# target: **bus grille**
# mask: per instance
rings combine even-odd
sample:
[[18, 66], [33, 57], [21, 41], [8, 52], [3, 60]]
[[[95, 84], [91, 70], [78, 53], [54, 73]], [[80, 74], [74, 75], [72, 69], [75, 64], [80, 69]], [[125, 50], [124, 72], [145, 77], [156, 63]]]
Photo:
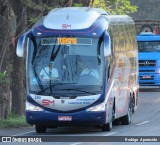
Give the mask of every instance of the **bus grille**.
[[155, 72], [155, 70], [139, 70], [139, 72]]
[[142, 80], [154, 80], [154, 76], [151, 76], [147, 78], [147, 77], [140, 76], [139, 79]]
[[156, 66], [156, 60], [139, 60], [139, 66]]

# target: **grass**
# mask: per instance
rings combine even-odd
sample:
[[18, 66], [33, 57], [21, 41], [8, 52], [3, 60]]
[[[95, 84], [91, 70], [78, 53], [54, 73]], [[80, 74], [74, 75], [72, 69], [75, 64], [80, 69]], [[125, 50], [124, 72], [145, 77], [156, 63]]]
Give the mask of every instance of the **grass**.
[[11, 116], [6, 120], [4, 120], [0, 119], [0, 128], [14, 128], [25, 127], [29, 127], [29, 123], [28, 125], [26, 122], [25, 116]]

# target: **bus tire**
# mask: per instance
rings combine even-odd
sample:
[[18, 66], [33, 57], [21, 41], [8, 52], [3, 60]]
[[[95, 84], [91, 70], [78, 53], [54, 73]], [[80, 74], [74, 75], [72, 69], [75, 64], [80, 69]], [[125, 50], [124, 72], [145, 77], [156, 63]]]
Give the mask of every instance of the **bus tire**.
[[46, 126], [41, 125], [37, 125], [35, 126], [36, 132], [37, 133], [45, 133], [46, 131]]
[[111, 131], [112, 129], [112, 121], [108, 122], [110, 123], [105, 124], [101, 127], [102, 131]]
[[102, 129], [102, 131], [111, 131], [113, 126], [113, 120], [114, 116], [113, 118], [114, 114], [114, 109], [112, 109], [112, 116], [109, 122], [110, 123], [105, 124], [101, 127]]
[[131, 109], [132, 115], [135, 111], [135, 98], [134, 93], [131, 101]]
[[113, 121], [113, 125], [120, 125], [120, 121], [121, 123], [120, 119], [116, 119]]
[[131, 110], [132, 112], [131, 107], [131, 96], [130, 98], [128, 108], [127, 115], [123, 116], [121, 119], [121, 124], [123, 125], [127, 125], [131, 124], [131, 114], [132, 114]]

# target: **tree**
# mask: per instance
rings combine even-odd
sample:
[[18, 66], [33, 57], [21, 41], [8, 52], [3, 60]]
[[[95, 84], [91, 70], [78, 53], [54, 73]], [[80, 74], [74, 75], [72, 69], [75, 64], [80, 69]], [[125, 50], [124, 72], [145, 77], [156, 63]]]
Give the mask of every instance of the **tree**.
[[24, 68], [25, 60], [26, 59], [17, 57], [16, 53], [16, 44], [19, 37], [22, 33], [26, 32], [35, 21], [29, 16], [38, 17], [38, 19], [43, 16], [43, 14], [47, 11], [45, 10], [51, 8], [46, 4], [51, 4], [51, 2], [49, 3], [48, 1], [43, 2], [43, 0], [39, 0], [38, 2], [33, 0], [8, 0], [10, 1], [11, 9], [13, 13], [13, 16], [11, 21], [10, 19], [11, 26], [14, 22], [15, 24], [15, 28], [14, 26], [12, 32], [14, 32], [13, 37], [14, 35], [13, 43], [14, 45], [12, 45], [13, 52], [12, 57], [13, 61], [12, 80], [12, 84], [11, 88], [13, 96], [12, 99], [12, 113], [14, 113], [16, 115], [20, 115], [24, 114], [24, 108], [25, 92], [25, 83], [24, 79], [25, 73]]
[[73, 3], [73, 0], [69, 0], [68, 3], [68, 7], [71, 7]]
[[130, 0], [107, 0], [106, 3], [107, 9], [110, 13], [115, 14], [129, 14], [133, 13], [137, 11], [137, 6], [131, 5], [131, 4]]
[[112, 14], [128, 14], [133, 13], [137, 11], [137, 6], [135, 6], [131, 5], [130, 0], [90, 0], [90, 2], [89, 6], [91, 7], [95, 7], [102, 8], [108, 12], [110, 12]]
[[[16, 38], [14, 43], [16, 44], [18, 39], [21, 34], [27, 31], [34, 21], [28, 21], [29, 18], [31, 18], [30, 15], [34, 16], [39, 18], [43, 16], [43, 15], [49, 7], [47, 5], [46, 0], [44, 4], [43, 1], [44, 0], [39, 0], [36, 4], [34, 0], [10, 0], [12, 10], [14, 14], [13, 20], [9, 23], [12, 23], [13, 21], [16, 22], [16, 26], [14, 31], [15, 33], [14, 34], [15, 38]], [[21, 58], [17, 57], [16, 52], [16, 45], [14, 45], [13, 48], [13, 62], [12, 81], [12, 95], [13, 93], [12, 102], [12, 112], [16, 115], [22, 115], [24, 112], [24, 108], [25, 92], [25, 84], [24, 77], [25, 73], [24, 68], [25, 65], [24, 58]], [[27, 10], [29, 10], [28, 14], [27, 11]]]
[[[12, 112], [17, 115], [22, 115], [24, 112], [24, 81], [23, 83], [24, 77], [24, 59], [22, 58], [17, 57], [16, 52], [16, 47], [13, 46], [13, 63], [12, 80], [12, 95], [13, 93], [12, 102]], [[15, 18], [16, 24], [15, 37], [18, 38], [20, 35], [21, 34], [26, 31], [27, 24], [26, 7], [22, 1], [23, 0], [10, 0], [11, 6], [12, 7]], [[16, 38], [16, 42], [15, 42], [16, 44], [17, 40]]]
[[1, 25], [0, 30], [0, 34], [4, 34], [2, 35], [0, 35], [0, 118], [3, 119], [7, 119], [8, 117], [8, 115], [11, 109], [11, 99], [10, 86], [11, 80], [10, 76], [11, 68], [11, 64], [10, 60], [11, 55], [11, 51], [9, 51], [10, 43], [11, 42], [10, 39], [9, 22], [9, 13], [10, 9], [8, 5], [10, 5], [9, 4], [8, 0], [6, 0], [2, 3], [0, 0], [0, 19]]

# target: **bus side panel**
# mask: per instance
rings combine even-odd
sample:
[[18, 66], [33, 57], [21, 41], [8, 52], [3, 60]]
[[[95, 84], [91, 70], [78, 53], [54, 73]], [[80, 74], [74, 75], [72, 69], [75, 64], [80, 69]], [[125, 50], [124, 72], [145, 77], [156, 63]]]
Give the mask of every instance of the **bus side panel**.
[[112, 34], [112, 46], [115, 64], [115, 66], [113, 76], [114, 84], [113, 89], [114, 87], [115, 104], [115, 108], [116, 118], [118, 118], [126, 115], [128, 111], [128, 109], [131, 93], [132, 95], [135, 89], [136, 92], [137, 84], [137, 79], [138, 67], [137, 62], [138, 64], [137, 57], [137, 46], [135, 36], [135, 32], [134, 25], [115, 25], [110, 29], [113, 31]]

